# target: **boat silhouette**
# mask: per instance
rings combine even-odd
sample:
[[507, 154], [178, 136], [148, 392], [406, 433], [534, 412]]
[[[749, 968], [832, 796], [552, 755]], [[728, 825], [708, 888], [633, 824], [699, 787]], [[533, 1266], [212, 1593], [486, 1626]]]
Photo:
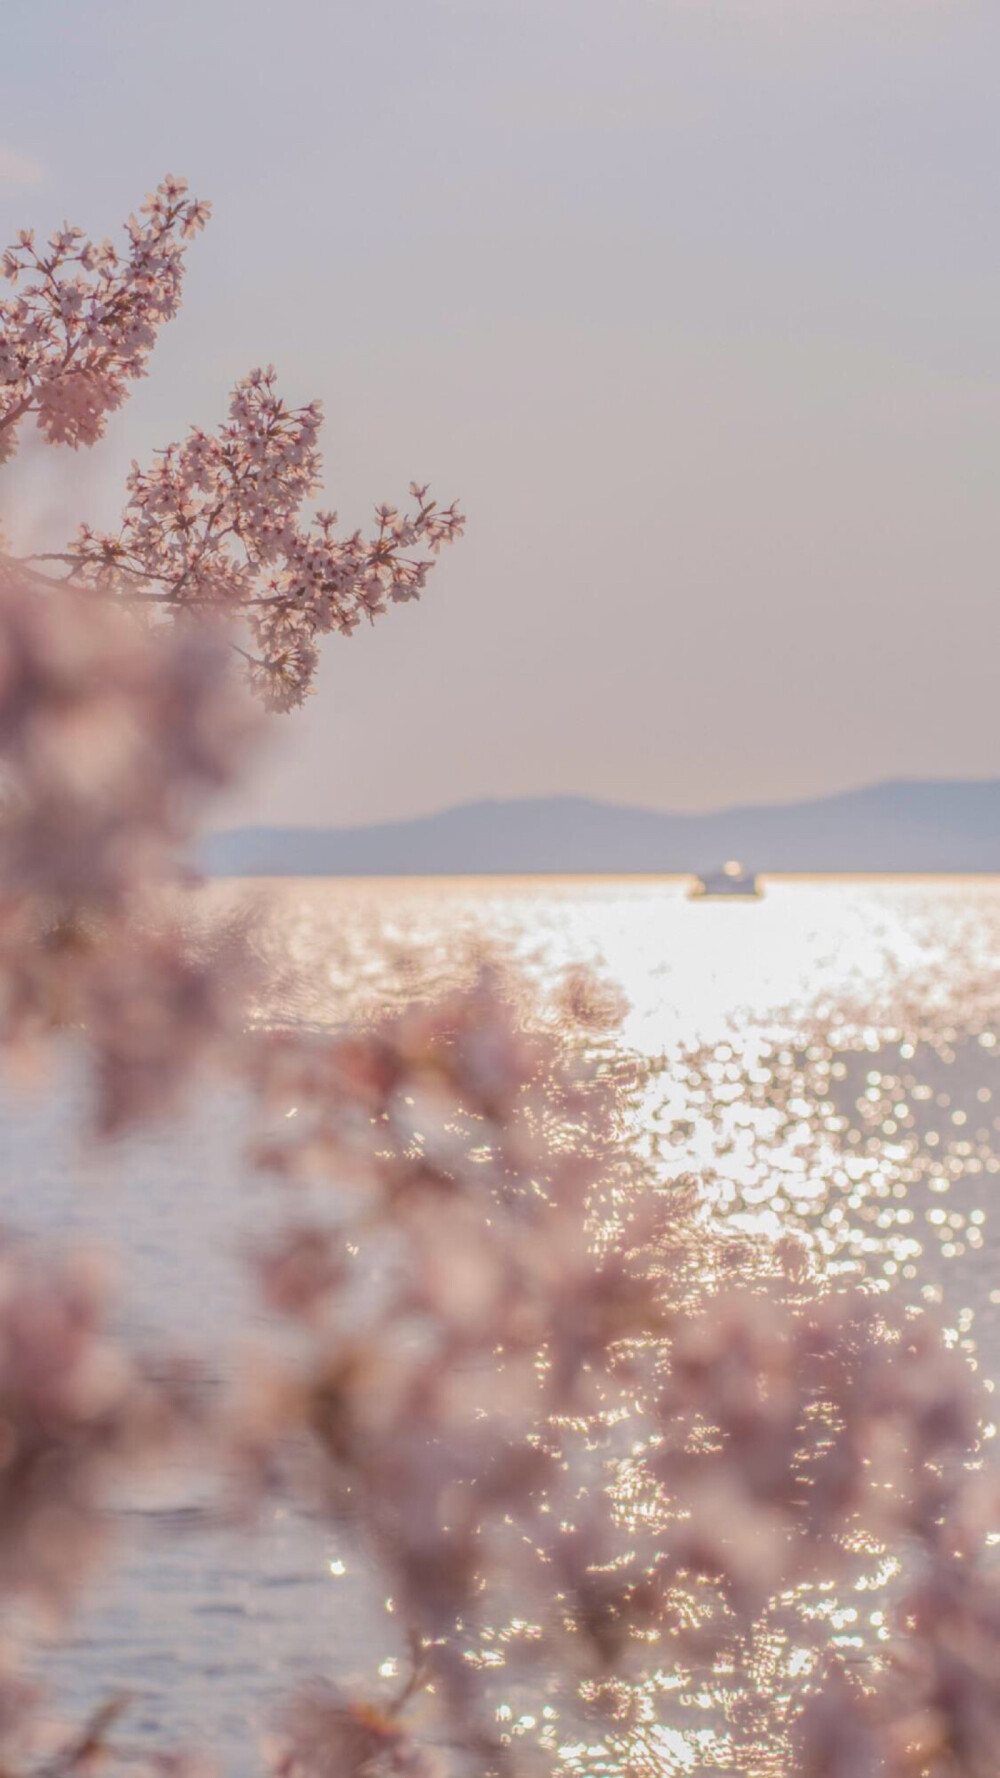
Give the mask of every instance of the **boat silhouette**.
[[731, 859], [719, 869], [697, 877], [690, 894], [691, 899], [730, 897], [750, 899], [760, 899], [762, 892], [756, 876], [737, 861]]

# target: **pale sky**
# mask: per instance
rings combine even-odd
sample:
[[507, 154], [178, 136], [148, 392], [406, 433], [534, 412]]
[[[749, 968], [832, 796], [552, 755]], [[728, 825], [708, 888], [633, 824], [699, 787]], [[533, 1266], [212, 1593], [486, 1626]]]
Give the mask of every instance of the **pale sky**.
[[417, 477], [468, 511], [468, 535], [437, 570], [425, 600], [326, 650], [319, 692], [303, 715], [275, 721], [276, 757], [234, 817], [339, 824], [409, 814], [476, 797], [572, 791], [678, 810], [794, 798], [893, 776], [1000, 776], [997, 668], [1000, 639], [1000, 3], [984, 0], [168, 0], [0, 0], [0, 237], [68, 219], [104, 236], [167, 170], [215, 202], [215, 219], [190, 252], [184, 311], [162, 338], [149, 378], [91, 459], [31, 451], [0, 495], [27, 531], [68, 533], [82, 516], [111, 521], [128, 459], [225, 414], [228, 387], [255, 363], [274, 361], [289, 400], [325, 402], [326, 504], [353, 525]]

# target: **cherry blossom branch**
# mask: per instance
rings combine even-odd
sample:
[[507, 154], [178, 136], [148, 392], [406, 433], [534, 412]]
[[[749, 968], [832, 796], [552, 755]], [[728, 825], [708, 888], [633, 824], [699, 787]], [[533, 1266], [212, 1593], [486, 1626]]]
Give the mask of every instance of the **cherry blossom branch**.
[[[63, 554], [81, 580], [129, 599], [155, 591], [163, 604], [194, 611], [216, 610], [245, 620], [257, 645], [250, 680], [270, 708], [287, 710], [302, 702], [313, 684], [319, 638], [334, 631], [348, 635], [365, 616], [372, 621], [392, 604], [419, 597], [435, 555], [461, 534], [465, 521], [455, 505], [440, 510], [423, 485], [411, 484], [416, 509], [405, 515], [386, 505], [377, 509], [377, 531], [372, 539], [335, 534], [336, 515], [325, 512], [304, 520], [301, 509], [320, 484], [319, 403], [291, 410], [277, 394], [274, 368], [251, 373], [233, 392], [229, 423], [213, 436], [195, 429], [185, 443], [159, 452], [152, 470], [133, 468], [128, 484], [130, 500], [117, 535], [81, 528], [76, 546]], [[427, 553], [411, 554], [414, 544]]]
[[185, 244], [206, 224], [209, 205], [186, 197], [186, 182], [168, 176], [127, 224], [128, 247], [123, 255], [107, 240], [97, 245], [67, 225], [50, 239], [48, 253], [36, 249], [33, 231], [25, 230], [2, 256], [2, 273], [15, 287], [15, 296], [0, 302], [0, 462], [12, 454], [17, 423], [32, 413], [48, 442], [90, 446], [104, 434], [109, 414], [123, 403], [130, 383], [143, 375], [160, 327], [179, 310]]

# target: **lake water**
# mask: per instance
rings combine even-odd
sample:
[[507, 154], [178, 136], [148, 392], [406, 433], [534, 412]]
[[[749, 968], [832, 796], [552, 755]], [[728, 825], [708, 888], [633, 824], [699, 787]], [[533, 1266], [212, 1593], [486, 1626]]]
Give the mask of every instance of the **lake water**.
[[[516, 963], [545, 991], [581, 961], [620, 986], [630, 1004], [616, 1041], [652, 1062], [639, 1119], [662, 1179], [695, 1171], [720, 1216], [765, 1235], [800, 1230], [829, 1271], [860, 1271], [937, 1308], [948, 1341], [963, 1348], [989, 1385], [1000, 1372], [1000, 1281], [994, 1201], [1000, 1169], [1000, 880], [793, 880], [769, 882], [762, 902], [691, 902], [677, 879], [277, 882], [248, 888], [265, 906], [264, 948], [281, 982], [261, 1016], [330, 1025], [469, 974], [482, 947]], [[173, 1493], [126, 1514], [120, 1564], [78, 1619], [71, 1642], [46, 1660], [66, 1707], [82, 1707], [114, 1690], [133, 1695], [133, 1735], [207, 1746], [229, 1770], [247, 1770], [275, 1699], [318, 1671], [365, 1685], [392, 1650], [391, 1625], [369, 1596], [356, 1558], [321, 1524], [287, 1510], [272, 1514], [255, 1535], [198, 1529], [180, 1476]], [[246, 1236], [268, 1213], [269, 1193], [243, 1176], [238, 1157], [241, 1108], [237, 1095], [206, 1092], [179, 1127], [93, 1155], [81, 1150], [74, 1133], [80, 1088], [67, 1076], [28, 1105], [8, 1095], [2, 1129], [3, 1219], [75, 1241], [112, 1241], [127, 1251], [121, 1282], [129, 1322], [192, 1344], [219, 1323], [233, 1329], [233, 1347], [261, 1336], [239, 1267]], [[658, 1742], [657, 1770], [682, 1773], [714, 1758], [679, 1704], [676, 1730]], [[243, 890], [218, 884], [204, 893], [223, 902]]]

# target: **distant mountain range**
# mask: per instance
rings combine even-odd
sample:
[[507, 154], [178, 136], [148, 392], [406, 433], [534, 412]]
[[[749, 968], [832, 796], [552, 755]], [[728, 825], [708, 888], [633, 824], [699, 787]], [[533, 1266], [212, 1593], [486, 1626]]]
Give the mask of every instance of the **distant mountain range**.
[[733, 857], [764, 873], [915, 872], [1000, 873], [1000, 782], [898, 781], [809, 801], [696, 814], [667, 813], [567, 796], [474, 802], [420, 818], [346, 829], [246, 827], [208, 837], [196, 862], [209, 875], [327, 876], [703, 872]]

